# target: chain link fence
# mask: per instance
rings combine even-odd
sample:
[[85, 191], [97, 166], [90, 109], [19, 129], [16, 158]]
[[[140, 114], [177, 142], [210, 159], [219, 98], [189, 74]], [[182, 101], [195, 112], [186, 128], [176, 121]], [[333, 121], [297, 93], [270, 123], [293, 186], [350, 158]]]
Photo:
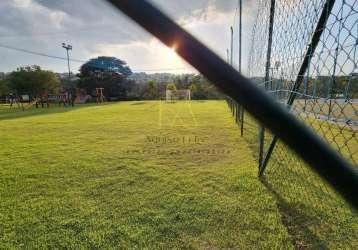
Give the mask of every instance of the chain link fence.
[[[296, 0], [259, 0], [256, 19], [252, 32], [248, 65], [249, 77], [276, 100], [284, 105], [302, 121], [329, 143], [349, 161], [356, 165], [358, 164], [358, 37], [358, 1], [348, 0], [331, 1], [323, 0], [300, 1]], [[270, 132], [248, 116], [245, 120], [244, 138], [248, 143], [257, 159], [262, 182], [276, 199], [282, 218], [297, 248], [335, 248], [358, 249], [358, 216], [331, 188], [306, 166], [304, 162]], [[240, 118], [237, 114], [238, 106], [234, 101], [227, 99], [237, 123]], [[314, 41], [314, 34], [319, 34], [318, 40]], [[330, 164], [328, 161], [321, 164]]]

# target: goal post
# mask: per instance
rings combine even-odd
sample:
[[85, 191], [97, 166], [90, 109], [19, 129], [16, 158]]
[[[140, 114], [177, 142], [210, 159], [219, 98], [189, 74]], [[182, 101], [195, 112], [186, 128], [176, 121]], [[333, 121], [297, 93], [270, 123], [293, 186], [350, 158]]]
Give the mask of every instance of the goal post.
[[191, 99], [191, 93], [190, 89], [175, 90], [171, 90], [167, 89], [166, 92], [166, 100], [167, 102], [171, 102], [179, 100], [183, 100], [190, 101]]

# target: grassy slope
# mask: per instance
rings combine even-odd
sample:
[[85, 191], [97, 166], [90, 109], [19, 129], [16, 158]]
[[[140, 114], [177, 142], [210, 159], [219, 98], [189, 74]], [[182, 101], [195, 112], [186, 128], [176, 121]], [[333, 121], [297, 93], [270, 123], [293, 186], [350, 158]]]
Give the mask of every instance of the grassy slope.
[[[256, 177], [256, 164], [247, 143], [240, 138], [239, 132], [230, 115], [224, 102], [192, 102], [190, 106], [184, 103], [164, 104], [157, 102], [136, 103], [130, 102], [111, 105], [85, 107], [73, 109], [55, 108], [14, 113], [0, 114], [0, 248], [20, 247], [37, 248], [43, 247], [96, 248], [185, 248], [213, 249], [218, 248], [292, 248], [292, 240], [277, 207], [275, 199]], [[203, 140], [202, 144], [184, 143], [157, 144], [148, 142], [146, 136], [196, 137]]]

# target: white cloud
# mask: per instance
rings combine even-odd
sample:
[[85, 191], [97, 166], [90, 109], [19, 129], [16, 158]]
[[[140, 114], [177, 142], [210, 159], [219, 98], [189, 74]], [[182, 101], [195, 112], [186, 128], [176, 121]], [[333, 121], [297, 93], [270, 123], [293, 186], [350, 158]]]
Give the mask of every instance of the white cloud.
[[[96, 0], [60, 0], [56, 1], [42, 0], [0, 0], [0, 44], [37, 51], [53, 55], [64, 56], [64, 52], [60, 45], [63, 41], [73, 45], [71, 57], [84, 60], [101, 55], [115, 56], [128, 62], [130, 67], [136, 69], [167, 68], [180, 68], [184, 67], [192, 70], [184, 61], [178, 60], [167, 61], [167, 53], [164, 46], [134, 23], [102, 1]], [[198, 0], [194, 1], [188, 0], [152, 0], [160, 7], [174, 17], [177, 21], [225, 59], [226, 48], [230, 45], [229, 28], [233, 21], [234, 10], [237, 4], [237, 0]], [[22, 54], [0, 48], [0, 68], [7, 71], [12, 70], [20, 65], [35, 64], [58, 71], [66, 71], [66, 65], [61, 61]], [[78, 69], [80, 65], [72, 62], [74, 70]]]
[[31, 4], [33, 4], [32, 0], [14, 0], [13, 3], [15, 7], [22, 8], [26, 8], [30, 7]]
[[161, 42], [154, 38], [153, 38], [148, 42], [142, 42], [138, 41], [127, 44], [108, 45], [104, 44], [97, 46], [95, 51], [91, 53], [91, 57], [96, 57], [100, 55], [113, 56], [124, 59], [135, 71], [142, 71], [148, 69], [178, 69], [170, 72], [176, 73], [191, 72], [196, 72], [195, 70], [169, 48], [162, 44]]

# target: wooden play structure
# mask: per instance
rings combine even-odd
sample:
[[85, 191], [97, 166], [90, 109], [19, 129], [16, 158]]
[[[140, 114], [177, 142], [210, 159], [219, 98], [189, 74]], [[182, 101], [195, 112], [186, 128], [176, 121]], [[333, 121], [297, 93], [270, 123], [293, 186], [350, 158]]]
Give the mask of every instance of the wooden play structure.
[[[91, 95], [87, 94], [86, 90], [77, 88], [75, 89], [68, 89], [60, 91], [58, 94], [50, 94], [46, 91], [38, 95], [32, 96], [29, 94], [17, 95], [19, 94], [10, 94], [3, 98], [2, 107], [13, 109], [20, 109], [24, 111], [34, 107], [37, 108], [50, 108], [51, 104], [58, 104], [58, 106], [62, 106], [67, 107], [72, 106], [72, 107], [76, 104], [84, 104], [94, 99]], [[96, 100], [97, 104], [101, 104], [105, 102], [104, 88], [96, 88]]]
[[96, 88], [96, 100], [97, 104], [103, 103], [105, 100], [105, 96], [104, 98], [103, 92], [104, 88]]
[[20, 95], [11, 94], [7, 96], [5, 100], [5, 104], [8, 104], [10, 109], [15, 109], [15, 108], [23, 110], [27, 110], [33, 107], [40, 108], [38, 107], [45, 108], [50, 108], [50, 103], [58, 103], [59, 106], [63, 105], [65, 107], [70, 106], [74, 106], [76, 96], [74, 90], [67, 90], [57, 94], [50, 94], [46, 91], [36, 96], [32, 96], [28, 94]]
[[84, 90], [86, 89], [76, 88], [76, 94], [75, 103], [78, 104], [84, 104], [90, 101], [91, 101], [92, 97], [89, 95], [88, 95], [86, 90]]
[[9, 104], [10, 109], [14, 108], [18, 108], [24, 110], [23, 101], [23, 97], [21, 96], [16, 95], [12, 94], [10, 94], [7, 98], [7, 100]]

